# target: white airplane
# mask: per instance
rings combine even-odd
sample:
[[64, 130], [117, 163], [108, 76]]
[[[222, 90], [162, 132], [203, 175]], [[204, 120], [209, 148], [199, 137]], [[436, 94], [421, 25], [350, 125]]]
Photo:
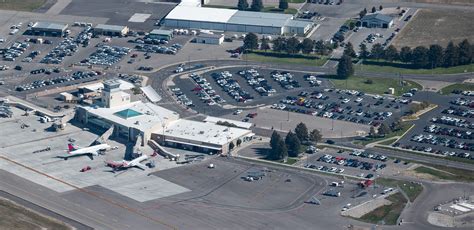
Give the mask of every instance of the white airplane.
[[144, 154], [130, 161], [123, 160], [121, 161], [115, 161], [105, 162], [107, 167], [108, 166], [110, 167], [114, 170], [112, 171], [124, 170], [132, 167], [136, 167], [142, 169], [142, 170], [146, 170], [146, 166], [143, 164], [141, 164], [141, 162], [146, 160], [149, 158], [148, 155]]
[[58, 156], [58, 158], [63, 158], [61, 159], [67, 160], [68, 158], [82, 156], [87, 155], [92, 160], [93, 160], [93, 156], [97, 156], [107, 150], [111, 149], [111, 146], [107, 144], [100, 144], [87, 147], [81, 148], [70, 143], [68, 145], [68, 155], [62, 156]]

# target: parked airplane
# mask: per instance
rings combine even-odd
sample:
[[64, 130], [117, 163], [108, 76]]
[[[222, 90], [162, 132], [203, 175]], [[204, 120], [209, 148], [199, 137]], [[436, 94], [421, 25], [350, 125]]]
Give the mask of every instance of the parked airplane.
[[142, 165], [141, 162], [146, 160], [149, 158], [148, 155], [143, 154], [143, 155], [134, 159], [130, 161], [123, 160], [121, 161], [115, 161], [105, 162], [106, 164], [106, 166], [110, 167], [114, 170], [112, 171], [124, 170], [132, 167], [136, 167], [141, 169], [145, 171], [146, 167], [143, 163]]
[[68, 158], [82, 156], [86, 155], [92, 160], [93, 160], [93, 156], [97, 156], [107, 150], [111, 149], [111, 146], [107, 144], [100, 144], [87, 147], [81, 148], [70, 143], [68, 145], [68, 154], [64, 156], [56, 156], [59, 158], [63, 158], [61, 159], [67, 160]]

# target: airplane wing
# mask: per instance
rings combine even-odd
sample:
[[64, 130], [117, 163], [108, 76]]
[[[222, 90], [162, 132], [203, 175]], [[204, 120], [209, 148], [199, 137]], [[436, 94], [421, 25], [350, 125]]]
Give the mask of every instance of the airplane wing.
[[143, 170], [146, 170], [146, 166], [140, 163], [135, 164], [137, 165], [133, 165]]

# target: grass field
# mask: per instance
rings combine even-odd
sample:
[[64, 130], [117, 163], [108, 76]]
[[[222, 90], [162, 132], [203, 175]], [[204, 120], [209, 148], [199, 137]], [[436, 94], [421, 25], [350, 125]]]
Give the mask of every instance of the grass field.
[[472, 41], [474, 40], [474, 22], [474, 14], [470, 11], [453, 10], [451, 9], [440, 10], [422, 9], [410, 21], [395, 38], [392, 44], [398, 48], [405, 46], [415, 47], [421, 45], [428, 46], [434, 43], [442, 45], [444, 47], [452, 40], [453, 42], [458, 43], [464, 39]]
[[[354, 142], [354, 143], [362, 145], [366, 145], [371, 143], [387, 139], [397, 136], [400, 136], [404, 134], [412, 125], [406, 124], [408, 123], [403, 123], [402, 125], [402, 129], [401, 129], [397, 131], [389, 133], [391, 134], [386, 135], [383, 137], [368, 138], [367, 140], [359, 141]], [[387, 140], [391, 143], [387, 144], [389, 145], [395, 141], [395, 139]], [[383, 144], [383, 143], [384, 142], [380, 143]]]
[[384, 146], [377, 146], [378, 148], [387, 149], [393, 151], [401, 152], [418, 155], [435, 158], [444, 159], [451, 161], [464, 162], [462, 163], [474, 164], [474, 162], [473, 160], [459, 157], [451, 156], [444, 157], [440, 156], [429, 155], [417, 152], [407, 151], [406, 151], [402, 149], [392, 148]]
[[446, 87], [441, 89], [440, 92], [441, 94], [446, 95], [450, 94], [453, 90], [471, 91], [474, 91], [474, 84], [470, 83], [460, 83], [456, 84], [450, 85]]
[[[345, 89], [351, 89], [356, 90], [363, 91], [367, 93], [378, 94], [384, 94], [391, 87], [395, 89], [395, 95], [401, 95], [406, 92], [413, 88], [421, 89], [422, 86], [412, 81], [406, 81], [408, 85], [401, 86], [398, 79], [386, 78], [373, 78], [365, 77], [353, 76], [345, 80], [335, 79], [330, 80], [334, 83], [336, 88]], [[372, 84], [368, 84], [366, 80], [372, 80]]]
[[267, 62], [277, 63], [290, 64], [296, 64], [316, 66], [322, 66], [327, 61], [327, 57], [321, 57], [313, 55], [296, 55], [285, 57], [284, 55], [270, 51], [265, 52], [263, 51], [253, 51], [250, 53], [244, 54], [243, 57], [244, 61], [246, 59], [250, 61]]
[[307, 1], [305, 0], [288, 0], [288, 3], [304, 3]]
[[363, 63], [364, 64], [359, 64], [354, 66], [356, 71], [367, 72], [383, 72], [388, 73], [411, 74], [423, 74], [427, 75], [434, 74], [450, 74], [470, 72], [474, 72], [474, 64], [458, 66], [446, 68], [442, 67], [431, 69], [419, 69], [411, 67], [409, 64], [397, 63], [393, 63], [382, 61], [370, 60]]
[[283, 160], [279, 161], [282, 163], [286, 163], [285, 164], [291, 165], [295, 164], [298, 160], [298, 158], [288, 157], [287, 160], [287, 162], [283, 162]]
[[389, 205], [385, 205], [374, 210], [366, 214], [359, 219], [363, 220], [363, 221], [376, 224], [395, 225], [397, 224], [397, 221], [407, 202], [404, 196], [399, 192], [385, 198], [393, 203]]
[[[474, 182], [474, 172], [460, 169], [452, 168], [444, 166], [433, 166], [433, 168], [426, 167], [422, 166], [418, 167], [417, 167], [414, 171], [418, 173], [427, 174], [431, 175], [440, 179], [445, 180], [457, 181], [466, 182]], [[437, 169], [432, 169], [435, 168]]]
[[412, 202], [416, 199], [418, 195], [422, 192], [423, 188], [420, 184], [415, 183], [407, 181], [391, 179], [387, 178], [380, 178], [376, 179], [376, 184], [380, 184], [389, 187], [396, 188], [398, 187], [403, 190], [410, 200]]
[[0, 229], [30, 230], [33, 229], [53, 229], [55, 230], [72, 229], [60, 222], [53, 219], [48, 218], [37, 213], [27, 209], [12, 202], [4, 199], [0, 199]]
[[27, 11], [32, 11], [42, 6], [46, 1], [47, 0], [0, 0], [0, 9], [5, 10]]

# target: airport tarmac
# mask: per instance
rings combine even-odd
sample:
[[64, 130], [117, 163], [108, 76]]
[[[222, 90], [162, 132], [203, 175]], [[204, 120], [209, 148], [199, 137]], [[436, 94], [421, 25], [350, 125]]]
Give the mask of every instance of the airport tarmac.
[[[96, 185], [106, 188], [140, 202], [156, 199], [189, 191], [187, 188], [172, 183], [155, 176], [146, 176], [153, 170], [160, 170], [160, 168], [143, 170], [132, 168], [126, 171], [113, 173], [110, 168], [105, 167], [104, 161], [119, 161], [124, 158], [126, 151], [125, 145], [109, 139], [108, 144], [118, 149], [107, 151], [104, 156], [99, 155], [92, 160], [85, 156], [76, 157], [65, 160], [56, 157], [68, 155], [66, 149], [69, 141], [74, 140], [74, 144], [81, 147], [88, 147], [98, 136], [92, 132], [86, 131], [72, 125], [68, 125], [65, 130], [58, 132], [43, 131], [52, 123], [40, 123], [38, 116], [17, 116], [23, 113], [18, 109], [13, 109], [14, 117], [8, 120], [2, 120], [0, 126], [4, 134], [0, 139], [0, 153], [3, 159], [0, 163], [0, 168], [25, 178], [60, 193]], [[162, 159], [156, 159], [160, 165], [167, 165], [163, 168], [168, 168], [177, 163]], [[86, 172], [79, 171], [89, 165], [92, 169]], [[49, 147], [50, 151], [41, 151]], [[22, 129], [22, 124], [29, 126]], [[137, 177], [142, 178], [137, 181]]]

